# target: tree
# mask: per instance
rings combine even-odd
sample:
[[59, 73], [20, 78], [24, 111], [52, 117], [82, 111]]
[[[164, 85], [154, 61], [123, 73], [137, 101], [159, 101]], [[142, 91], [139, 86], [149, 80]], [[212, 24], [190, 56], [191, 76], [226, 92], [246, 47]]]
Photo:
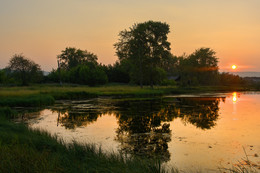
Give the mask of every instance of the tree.
[[84, 51], [79, 49], [68, 47], [64, 50], [63, 49], [61, 54], [57, 56], [58, 62], [60, 63], [60, 67], [68, 70], [79, 65], [87, 62], [91, 62], [95, 64], [98, 64], [97, 61], [98, 58], [97, 57], [95, 54], [91, 53], [86, 50]]
[[163, 59], [168, 56], [169, 56], [170, 52], [170, 44], [167, 40], [167, 35], [169, 32], [169, 25], [165, 23], [150, 21], [147, 22], [141, 23], [133, 25], [129, 30], [124, 30], [119, 33], [119, 38], [118, 42], [114, 46], [116, 49], [116, 53], [118, 56], [120, 61], [125, 60], [129, 61], [132, 65], [131, 70], [131, 75], [132, 79], [137, 79], [137, 81], [141, 87], [143, 86], [144, 78], [149, 81], [152, 88], [154, 84], [158, 82], [155, 77], [158, 70], [156, 70], [157, 67], [161, 67]]
[[181, 81], [183, 85], [197, 85], [199, 84], [204, 85], [208, 85], [217, 84], [219, 80], [218, 77], [218, 59], [215, 55], [215, 51], [209, 48], [200, 48], [190, 55], [184, 55], [180, 57], [178, 57], [178, 69], [179, 73], [181, 76]]
[[189, 56], [189, 59], [193, 68], [193, 72], [195, 73], [199, 83], [202, 84], [214, 84], [214, 82], [217, 82], [218, 70], [218, 60], [216, 56], [215, 57], [216, 52], [213, 50], [209, 48], [201, 48], [197, 50], [194, 53]]
[[28, 59], [21, 54], [15, 54], [10, 60], [7, 68], [10, 72], [11, 75], [19, 81], [21, 81], [21, 84], [24, 85], [28, 85], [30, 81], [31, 82], [38, 82], [43, 76], [40, 66], [33, 61]]
[[232, 74], [225, 72], [219, 74], [220, 79], [220, 83], [221, 85], [232, 86], [240, 86], [247, 83], [246, 82], [242, 77], [241, 77], [237, 75]]
[[127, 62], [125, 64], [125, 61], [120, 61], [122, 62], [117, 61], [112, 65], [103, 65], [102, 67], [105, 72], [107, 75], [109, 82], [127, 83], [131, 82], [130, 81], [129, 70]]

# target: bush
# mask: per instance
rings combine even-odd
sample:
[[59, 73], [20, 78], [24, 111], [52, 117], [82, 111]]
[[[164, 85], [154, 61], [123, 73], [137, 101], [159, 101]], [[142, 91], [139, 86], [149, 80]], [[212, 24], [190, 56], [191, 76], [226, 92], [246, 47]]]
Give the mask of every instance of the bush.
[[6, 75], [4, 70], [0, 70], [0, 84], [5, 83], [6, 79]]
[[242, 78], [237, 75], [229, 74], [231, 73], [224, 73], [226, 72], [220, 74], [220, 84], [225, 85], [235, 86], [242, 85], [244, 82]]
[[102, 69], [102, 68], [98, 66], [94, 66], [80, 65], [76, 67], [71, 69], [69, 73], [70, 79], [71, 82], [75, 83], [88, 85], [92, 86], [102, 84], [104, 84], [108, 82], [108, 79], [106, 74]]
[[163, 86], [175, 86], [176, 85], [176, 81], [175, 80], [165, 79], [164, 79], [161, 84]]

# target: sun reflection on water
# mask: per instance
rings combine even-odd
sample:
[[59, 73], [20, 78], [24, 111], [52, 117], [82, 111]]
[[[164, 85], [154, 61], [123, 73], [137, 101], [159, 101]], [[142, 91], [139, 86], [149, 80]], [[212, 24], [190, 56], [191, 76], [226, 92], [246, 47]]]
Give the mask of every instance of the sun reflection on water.
[[233, 95], [233, 100], [232, 98], [234, 104], [235, 103], [237, 102], [237, 93], [235, 92], [231, 95]]

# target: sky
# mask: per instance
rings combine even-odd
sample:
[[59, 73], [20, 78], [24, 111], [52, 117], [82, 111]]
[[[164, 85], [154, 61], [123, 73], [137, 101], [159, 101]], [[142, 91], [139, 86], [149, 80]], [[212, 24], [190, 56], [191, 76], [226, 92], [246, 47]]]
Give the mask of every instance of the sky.
[[57, 55], [67, 47], [74, 47], [95, 53], [98, 57], [98, 62], [105, 64], [112, 64], [118, 59], [115, 54], [115, 50], [113, 44], [117, 42], [119, 32], [130, 27], [134, 24], [144, 22], [149, 20], [165, 22], [170, 25], [170, 33], [167, 40], [171, 43], [171, 50], [172, 54], [179, 56], [184, 53], [189, 54], [202, 47], [208, 47], [214, 50], [219, 60], [219, 66], [221, 71], [230, 71], [232, 63], [238, 66], [237, 71], [260, 71], [260, 0], [152, 0], [0, 0], [0, 68], [6, 67], [11, 57], [15, 54], [22, 54], [40, 65], [43, 70], [49, 71], [57, 67]]

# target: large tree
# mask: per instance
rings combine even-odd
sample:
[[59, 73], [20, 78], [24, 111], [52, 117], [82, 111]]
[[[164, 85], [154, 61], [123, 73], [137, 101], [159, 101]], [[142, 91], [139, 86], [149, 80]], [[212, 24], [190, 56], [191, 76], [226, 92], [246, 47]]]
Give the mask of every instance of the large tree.
[[167, 35], [170, 31], [169, 30], [169, 25], [161, 22], [148, 21], [146, 22], [133, 25], [129, 30], [120, 31], [118, 43], [114, 44], [116, 51], [120, 61], [125, 60], [129, 61], [132, 64], [131, 69], [131, 74], [132, 79], [136, 79], [142, 88], [142, 86], [144, 81], [148, 82], [152, 87], [158, 80], [161, 73], [161, 69], [162, 63], [164, 58], [169, 56], [170, 52], [170, 44], [167, 40]]
[[57, 57], [60, 67], [61, 67], [68, 70], [73, 68], [79, 65], [86, 63], [90, 63], [99, 64], [97, 63], [97, 59], [98, 59], [96, 55], [92, 53], [87, 51], [88, 50], [83, 50], [70, 47], [68, 47], [64, 50], [61, 51], [63, 52], [59, 55]]
[[13, 77], [17, 79], [17, 81], [21, 81], [21, 84], [24, 85], [28, 85], [30, 81], [31, 82], [37, 82], [43, 75], [40, 66], [33, 61], [25, 57], [21, 54], [15, 54], [10, 60], [7, 69], [9, 69], [10, 73]]
[[218, 69], [218, 59], [216, 56], [216, 52], [213, 50], [209, 48], [201, 48], [196, 50], [195, 51], [195, 52], [190, 55], [184, 55], [180, 57], [177, 58], [178, 60], [177, 64], [178, 66], [179, 75], [181, 75], [181, 83], [184, 85], [213, 85], [217, 84], [219, 80]]
[[189, 57], [190, 62], [193, 68], [193, 75], [196, 75], [197, 79], [200, 84], [207, 85], [212, 84], [216, 84], [217, 80], [218, 72], [218, 59], [216, 56], [216, 52], [213, 50], [209, 48], [199, 48], [201, 49], [197, 49], [193, 54], [192, 53]]

